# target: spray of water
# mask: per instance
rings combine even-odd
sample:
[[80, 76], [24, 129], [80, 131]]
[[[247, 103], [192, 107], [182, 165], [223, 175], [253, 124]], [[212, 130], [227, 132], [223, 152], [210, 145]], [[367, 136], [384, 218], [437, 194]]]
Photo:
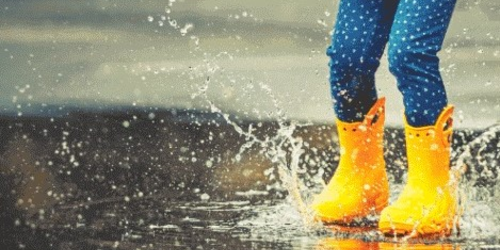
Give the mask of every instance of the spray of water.
[[[307, 170], [301, 164], [301, 156], [303, 156], [305, 147], [303, 139], [294, 135], [297, 128], [312, 125], [307, 123], [301, 124], [287, 119], [276, 96], [274, 94], [270, 86], [262, 82], [256, 83], [265, 96], [269, 97], [275, 109], [273, 116], [278, 122], [278, 128], [274, 136], [268, 136], [262, 139], [257, 137], [253, 132], [255, 131], [251, 123], [246, 129], [232, 119], [231, 116], [218, 107], [215, 102], [209, 98], [208, 93], [211, 85], [218, 82], [211, 80], [220, 72], [224, 70], [217, 61], [222, 58], [233, 60], [233, 56], [228, 52], [221, 52], [213, 56], [203, 50], [200, 46], [200, 39], [195, 35], [191, 35], [190, 39], [194, 41], [196, 46], [195, 51], [199, 52], [204, 57], [203, 64], [196, 66], [192, 66], [189, 73], [192, 79], [200, 78], [205, 80], [195, 90], [191, 96], [192, 99], [200, 99], [207, 103], [210, 112], [220, 114], [227, 123], [232, 126], [235, 131], [244, 137], [246, 141], [240, 148], [234, 159], [240, 161], [245, 152], [253, 148], [260, 148], [260, 153], [270, 160], [275, 166], [279, 175], [277, 179], [281, 182], [281, 186], [288, 191], [291, 202], [300, 213], [304, 225], [308, 228], [318, 224], [313, 222], [313, 218], [311, 212], [308, 208], [306, 200], [310, 197], [310, 192], [305, 186], [299, 175], [304, 174]], [[148, 17], [148, 21], [152, 23], [156, 21], [159, 26], [163, 27], [164, 23], [168, 23], [170, 27], [179, 32], [181, 36], [185, 36], [195, 28], [193, 24], [189, 23], [181, 24], [172, 16], [172, 10], [177, 0], [169, 0], [168, 4], [165, 8], [165, 15], [161, 15], [158, 20], [151, 16]], [[218, 81], [219, 87], [224, 88], [225, 83], [235, 83], [234, 79], [230, 79], [229, 75], [223, 75], [227, 78], [222, 81]], [[273, 173], [275, 172], [272, 168], [268, 173], [270, 178], [274, 178]], [[321, 173], [314, 179], [318, 182], [322, 182]]]
[[263, 139], [259, 138], [253, 133], [254, 129], [251, 123], [248, 128], [244, 128], [236, 122], [231, 119], [230, 115], [225, 113], [209, 98], [207, 93], [210, 87], [211, 80], [216, 72], [220, 69], [208, 60], [204, 60], [207, 62], [205, 72], [209, 74], [204, 82], [198, 89], [199, 91], [191, 96], [194, 98], [199, 97], [207, 102], [211, 112], [216, 113], [221, 115], [227, 123], [231, 125], [236, 132], [245, 137], [245, 142], [240, 148], [234, 159], [241, 160], [242, 155], [250, 149], [255, 147], [259, 148], [261, 153], [271, 161], [277, 167], [279, 175], [279, 179], [287, 190], [296, 209], [300, 212], [303, 222], [306, 227], [311, 227], [315, 224], [311, 213], [308, 208], [307, 204], [304, 200], [303, 195], [307, 190], [299, 176], [300, 173], [304, 173], [306, 170], [301, 168], [300, 160], [305, 151], [305, 147], [303, 139], [293, 135], [297, 128], [312, 125], [310, 124], [300, 124], [296, 122], [287, 120], [278, 100], [269, 86], [262, 82], [257, 83], [261, 90], [271, 99], [277, 114], [278, 126], [277, 133], [273, 136], [268, 136]]
[[452, 172], [457, 188], [457, 196], [460, 200], [459, 209], [462, 213], [462, 231], [465, 236], [471, 239], [482, 239], [495, 238], [500, 230], [500, 206], [498, 178], [498, 162], [500, 159], [500, 124], [487, 129], [481, 134], [462, 148], [462, 152], [458, 157]]

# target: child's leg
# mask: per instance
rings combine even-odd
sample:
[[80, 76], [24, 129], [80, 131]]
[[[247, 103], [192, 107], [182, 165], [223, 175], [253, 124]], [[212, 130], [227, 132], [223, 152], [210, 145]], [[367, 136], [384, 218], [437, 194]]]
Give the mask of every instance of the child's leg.
[[401, 0], [394, 21], [390, 35], [389, 46], [389, 58], [390, 70], [397, 77], [398, 87], [404, 96], [405, 112], [409, 125], [416, 126], [433, 125], [440, 113], [448, 103], [445, 90], [439, 70], [439, 60], [436, 54], [441, 48], [452, 14], [456, 0]]
[[387, 41], [390, 28], [398, 0], [365, 0], [359, 1], [341, 0], [332, 46], [328, 50], [328, 54], [331, 58], [331, 78], [332, 94], [335, 100], [335, 108], [338, 118], [336, 122], [341, 152], [339, 164], [334, 175], [320, 194], [316, 196], [311, 206], [315, 214], [316, 218], [326, 223], [354, 225], [356, 221], [369, 215], [378, 213], [387, 206], [389, 194], [387, 176], [383, 154], [383, 141], [385, 112], [385, 99], [377, 100], [374, 78], [375, 72], [379, 65], [379, 60]]
[[326, 53], [330, 56], [330, 79], [332, 95], [335, 103], [334, 107], [338, 118], [342, 121], [347, 122], [363, 121], [364, 116], [377, 100], [374, 75], [387, 42], [393, 19], [399, 0], [365, 0], [361, 1], [341, 0], [331, 44]]
[[382, 211], [379, 222], [379, 228], [383, 233], [391, 235], [398, 234], [413, 236], [432, 234], [450, 235], [456, 222], [456, 217], [457, 212], [454, 185], [450, 185], [450, 159], [452, 128], [452, 120], [453, 106], [447, 106], [445, 90], [439, 73], [437, 53], [440, 49], [451, 17], [456, 0], [401, 0], [395, 18], [395, 22], [391, 31], [389, 53], [390, 68], [397, 78], [399, 87], [404, 97], [406, 119], [405, 132], [408, 167], [407, 183], [396, 201]]

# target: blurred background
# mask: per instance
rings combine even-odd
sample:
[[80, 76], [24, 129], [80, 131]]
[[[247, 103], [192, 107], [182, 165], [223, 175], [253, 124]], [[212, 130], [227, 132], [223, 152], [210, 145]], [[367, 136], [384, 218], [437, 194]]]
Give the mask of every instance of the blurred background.
[[[299, 0], [295, 1], [277, 0], [270, 1], [194, 0], [139, 0], [131, 1], [109, 0], [0, 0], [0, 113], [10, 116], [30, 116], [63, 115], [71, 109], [108, 110], [127, 108], [174, 108], [208, 110], [210, 101], [224, 112], [250, 119], [275, 119], [281, 108], [286, 118], [316, 122], [333, 122], [333, 111], [329, 93], [327, 59], [324, 52], [329, 43], [330, 31], [335, 18], [337, 1]], [[442, 73], [448, 88], [450, 102], [457, 105], [457, 127], [484, 128], [500, 120], [500, 2], [496, 0], [459, 0], [441, 55]], [[401, 126], [402, 102], [384, 58], [377, 75], [380, 94], [389, 97], [388, 124]], [[204, 93], [200, 99], [200, 88]]]
[[[338, 0], [252, 0], [0, 0], [0, 247], [5, 249], [320, 249], [324, 237], [333, 235], [323, 227], [312, 235], [305, 226], [301, 206], [332, 174], [340, 158], [329, 87], [326, 50], [337, 10]], [[468, 167], [463, 189], [469, 204], [462, 225], [462, 237], [456, 236], [452, 244], [472, 243], [471, 249], [477, 249], [478, 244], [500, 244], [500, 189], [498, 183], [500, 159], [500, 0], [459, 0], [441, 54], [441, 70], [448, 90], [450, 102], [456, 105], [456, 129], [452, 161], [453, 166]], [[392, 198], [396, 197], [404, 181], [406, 165], [402, 121], [402, 101], [384, 56], [377, 78], [380, 95], [388, 97], [385, 157], [390, 175]], [[373, 242], [374, 231], [368, 239]]]

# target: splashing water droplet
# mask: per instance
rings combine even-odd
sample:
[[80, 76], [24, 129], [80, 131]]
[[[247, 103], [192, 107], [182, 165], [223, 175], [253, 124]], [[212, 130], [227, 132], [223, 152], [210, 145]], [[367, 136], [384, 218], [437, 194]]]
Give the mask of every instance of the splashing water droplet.
[[179, 30], [182, 36], [185, 36], [188, 32], [194, 28], [194, 25], [190, 23], [186, 23], [188, 24], [185, 24], [185, 26]]
[[209, 195], [205, 193], [201, 195], [200, 198], [200, 199], [205, 201], [210, 199], [210, 195]]

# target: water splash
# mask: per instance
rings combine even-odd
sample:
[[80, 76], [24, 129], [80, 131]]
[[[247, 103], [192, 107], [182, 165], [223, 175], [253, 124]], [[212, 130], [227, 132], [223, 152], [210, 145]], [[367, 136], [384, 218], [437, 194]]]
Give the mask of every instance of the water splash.
[[[299, 176], [300, 173], [305, 173], [306, 169], [301, 168], [300, 160], [305, 151], [303, 138], [293, 136], [297, 128], [312, 125], [307, 123], [303, 124], [293, 121], [287, 121], [286, 117], [277, 98], [273, 93], [271, 88], [263, 82], [259, 82], [258, 85], [263, 92], [270, 98], [276, 111], [279, 128], [274, 136], [268, 136], [263, 139], [256, 136], [253, 132], [255, 131], [251, 123], [248, 128], [244, 128], [236, 122], [231, 119], [229, 115], [225, 113], [209, 98], [207, 93], [210, 86], [210, 80], [219, 68], [207, 63], [206, 71], [209, 75], [204, 82], [198, 89], [199, 91], [192, 96], [195, 97], [202, 97], [209, 105], [210, 111], [221, 115], [227, 123], [231, 125], [236, 132], [245, 137], [245, 143], [240, 147], [239, 151], [235, 157], [236, 160], [241, 160], [242, 155], [247, 151], [255, 147], [259, 148], [261, 153], [271, 161], [277, 168], [280, 180], [292, 199], [290, 201], [300, 213], [303, 223], [307, 228], [316, 226], [316, 224], [304, 198], [304, 194], [308, 193], [307, 189]], [[270, 174], [275, 171], [269, 171]]]
[[453, 168], [453, 172], [458, 185], [457, 194], [460, 199], [460, 208], [463, 212], [462, 221], [462, 232], [468, 239], [485, 239], [496, 240], [500, 231], [500, 186], [498, 183], [498, 164], [500, 160], [500, 125], [496, 125], [487, 129], [481, 134], [462, 148], [462, 152], [457, 158], [456, 164]]
[[[181, 36], [185, 36], [195, 28], [194, 24], [189, 22], [182, 24], [184, 25], [178, 23], [180, 22], [172, 16], [172, 9], [177, 0], [169, 0], [164, 12], [165, 12], [166, 15], [160, 15], [159, 20], [155, 23], [160, 27], [164, 27], [165, 22], [172, 28], [177, 31], [178, 31]], [[200, 41], [199, 37], [195, 35], [191, 35], [190, 38], [194, 42], [195, 46], [195, 50], [200, 50], [199, 41]], [[147, 17], [148, 22], [153, 23], [156, 19], [151, 15]]]

